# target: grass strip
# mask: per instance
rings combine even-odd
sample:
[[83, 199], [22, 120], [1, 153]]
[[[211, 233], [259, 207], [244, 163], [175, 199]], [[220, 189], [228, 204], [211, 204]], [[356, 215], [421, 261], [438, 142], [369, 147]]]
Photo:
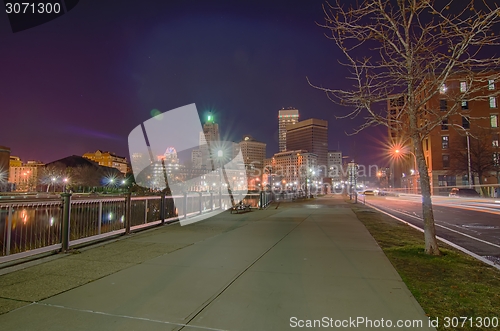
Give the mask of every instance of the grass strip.
[[[500, 330], [500, 271], [473, 258], [443, 243], [439, 243], [442, 256], [432, 256], [425, 254], [423, 233], [386, 215], [360, 204], [351, 204], [351, 208], [378, 243], [409, 289], [426, 313], [432, 319], [439, 318], [439, 330]], [[450, 323], [459, 322], [453, 326], [444, 327], [444, 322], [446, 318], [458, 317]], [[490, 326], [479, 326], [480, 322], [487, 323], [489, 318]], [[465, 323], [460, 317], [467, 317]], [[490, 322], [498, 323], [496, 326]]]

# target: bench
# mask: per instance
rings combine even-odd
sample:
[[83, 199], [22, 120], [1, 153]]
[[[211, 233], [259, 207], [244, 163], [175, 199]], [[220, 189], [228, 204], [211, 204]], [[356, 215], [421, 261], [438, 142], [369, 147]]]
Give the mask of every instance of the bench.
[[232, 214], [234, 210], [237, 213], [241, 212], [239, 211], [245, 212], [247, 211], [251, 211], [251, 207], [250, 205], [238, 204], [239, 205], [234, 205], [231, 209], [231, 214]]

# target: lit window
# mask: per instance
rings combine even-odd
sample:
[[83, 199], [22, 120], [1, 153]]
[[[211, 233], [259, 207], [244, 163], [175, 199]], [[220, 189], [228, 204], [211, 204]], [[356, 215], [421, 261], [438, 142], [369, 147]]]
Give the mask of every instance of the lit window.
[[467, 83], [465, 82], [460, 82], [460, 92], [466, 92], [467, 88]]
[[488, 80], [488, 89], [490, 90], [494, 90], [495, 88], [495, 81], [493, 80]]
[[497, 108], [496, 97], [490, 97], [489, 100], [490, 108]]
[[491, 114], [490, 117], [490, 123], [492, 128], [497, 128], [498, 126], [498, 115], [496, 114]]
[[448, 149], [449, 145], [449, 136], [442, 136], [442, 149]]
[[493, 134], [492, 145], [494, 147], [499, 147], [499, 134]]
[[461, 103], [461, 107], [463, 110], [467, 110], [468, 108], [468, 101], [462, 101]]
[[442, 84], [441, 88], [440, 86], [440, 93], [442, 94], [446, 93], [447, 89], [447, 88], [445, 84]]
[[500, 164], [500, 153], [495, 152], [494, 154], [493, 152], [493, 163], [495, 167], [499, 166]]

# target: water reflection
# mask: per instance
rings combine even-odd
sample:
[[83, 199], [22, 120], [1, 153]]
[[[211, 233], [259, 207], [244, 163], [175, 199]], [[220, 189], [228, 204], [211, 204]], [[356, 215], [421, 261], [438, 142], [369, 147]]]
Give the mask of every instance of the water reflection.
[[[60, 243], [62, 215], [62, 207], [61, 203], [53, 204], [43, 204], [45, 205], [17, 206], [12, 206], [12, 219], [10, 235], [10, 254], [21, 252]], [[123, 229], [125, 224], [125, 201], [120, 199], [115, 201], [103, 201], [101, 207], [99, 200], [83, 202], [77, 201], [71, 204], [70, 225], [70, 241], [116, 230]], [[160, 199], [152, 199], [144, 200], [139, 199], [131, 201], [131, 226], [147, 223], [159, 220], [161, 216]], [[211, 196], [203, 196], [200, 203], [199, 196], [188, 199], [188, 212], [199, 211], [200, 207], [205, 211], [218, 208], [219, 202], [218, 193]], [[9, 205], [0, 205], [0, 256], [7, 255]], [[236, 203], [243, 198], [243, 203], [258, 208], [259, 195], [245, 196], [235, 195], [234, 199]], [[165, 218], [172, 218], [177, 216], [179, 211], [173, 203], [173, 199], [167, 199], [165, 203]], [[224, 210], [231, 207], [222, 199]], [[101, 222], [99, 222], [99, 213], [101, 213]]]

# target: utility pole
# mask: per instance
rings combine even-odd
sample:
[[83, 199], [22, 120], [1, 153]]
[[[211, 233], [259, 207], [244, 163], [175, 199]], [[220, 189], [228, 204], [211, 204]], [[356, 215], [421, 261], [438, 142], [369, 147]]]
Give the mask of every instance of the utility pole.
[[348, 171], [350, 192], [350, 200], [355, 199], [355, 203], [357, 203], [357, 195], [355, 190], [356, 188], [358, 165], [352, 160], [348, 165]]
[[469, 131], [466, 131], [467, 141], [467, 146], [468, 164], [468, 183], [469, 188], [472, 188], [471, 164], [470, 145], [470, 138]]

